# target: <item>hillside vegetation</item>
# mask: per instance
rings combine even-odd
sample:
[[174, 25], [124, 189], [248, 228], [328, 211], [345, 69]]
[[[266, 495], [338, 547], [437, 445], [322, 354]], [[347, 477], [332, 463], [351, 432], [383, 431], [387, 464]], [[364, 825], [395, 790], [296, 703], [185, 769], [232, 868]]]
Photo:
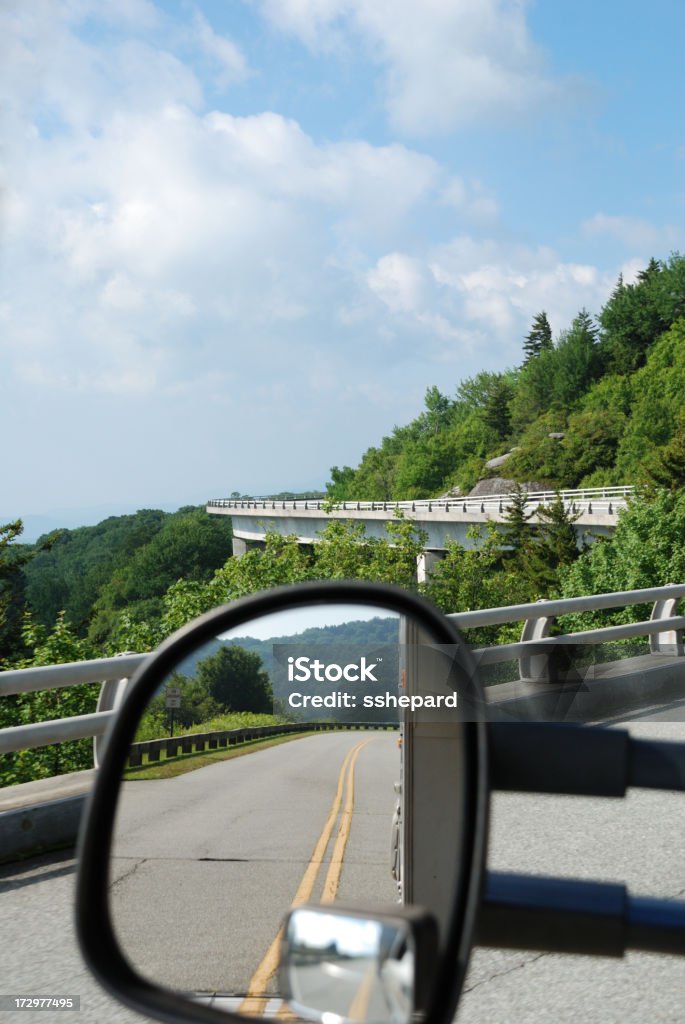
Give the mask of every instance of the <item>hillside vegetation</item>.
[[[570, 326], [553, 339], [546, 312], [537, 314], [524, 341], [521, 366], [498, 373], [482, 372], [458, 385], [454, 398], [434, 386], [427, 390], [424, 412], [406, 426], [397, 427], [376, 446], [369, 448], [356, 469], [333, 467], [327, 493], [332, 500], [379, 500], [427, 498], [455, 489], [467, 494], [480, 478], [497, 474], [522, 483], [531, 481], [553, 489], [647, 482], [657, 476], [685, 424], [679, 417], [685, 388], [685, 260], [676, 253], [663, 263], [653, 259], [632, 285], [619, 280], [613, 293], [595, 320], [586, 310], [580, 311]], [[514, 450], [502, 467], [488, 471], [485, 462]]]
[[[294, 537], [267, 534], [265, 547], [232, 558], [230, 521], [191, 506], [171, 515], [152, 510], [109, 519], [95, 527], [57, 531], [33, 545], [21, 545], [21, 521], [0, 526], [0, 668], [60, 663], [129, 651], [147, 651], [201, 612], [258, 590], [313, 579], [357, 579], [389, 582], [421, 592], [446, 612], [685, 582], [685, 260], [676, 254], [664, 262], [652, 261], [633, 284], [619, 283], [595, 322], [585, 310], [554, 341], [545, 313], [538, 313], [524, 342], [521, 366], [501, 373], [482, 373], [460, 384], [453, 399], [430, 387], [424, 413], [367, 451], [357, 469], [334, 467], [327, 491], [330, 501], [427, 498], [456, 488], [466, 492], [487, 473], [486, 461], [511, 452], [504, 465], [491, 470], [512, 480], [557, 488], [631, 483], [639, 486], [612, 535], [579, 551], [570, 514], [558, 498], [531, 525], [523, 491], [517, 492], [503, 527], [490, 523], [474, 531], [478, 543], [469, 550], [448, 541], [445, 554], [424, 583], [416, 583], [416, 562], [426, 539], [415, 522], [402, 516], [387, 524], [385, 538], [367, 539], [361, 523], [331, 518], [316, 545], [303, 549]], [[0, 704], [0, 727], [84, 713], [94, 709], [98, 685], [5, 697]], [[0, 785], [86, 768], [93, 762], [89, 740], [5, 756], [0, 759]], [[574, 629], [643, 618], [649, 609], [635, 607], [567, 618], [557, 627]], [[505, 623], [466, 637], [478, 645], [517, 640], [521, 625]]]

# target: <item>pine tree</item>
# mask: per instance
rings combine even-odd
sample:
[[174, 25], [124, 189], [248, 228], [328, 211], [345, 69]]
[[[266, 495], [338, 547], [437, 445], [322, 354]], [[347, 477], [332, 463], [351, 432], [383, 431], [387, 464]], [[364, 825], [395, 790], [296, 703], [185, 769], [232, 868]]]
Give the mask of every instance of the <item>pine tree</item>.
[[514, 389], [510, 380], [503, 376], [494, 381], [484, 407], [483, 418], [486, 425], [496, 433], [499, 438], [503, 440], [511, 434], [511, 416], [509, 404], [514, 394]]
[[653, 257], [651, 257], [646, 268], [638, 272], [637, 276], [637, 280], [644, 283], [660, 273], [662, 266], [660, 262]]
[[543, 351], [552, 349], [553, 345], [551, 328], [545, 310], [536, 315], [533, 321], [531, 329], [524, 341], [523, 350], [525, 355], [524, 366]]
[[534, 528], [529, 525], [529, 521], [534, 511], [527, 511], [527, 492], [518, 485], [511, 496], [509, 505], [503, 519], [504, 528], [501, 532], [501, 538], [506, 547], [502, 554], [503, 561], [516, 560], [532, 543]]
[[572, 330], [585, 334], [594, 345], [597, 342], [598, 330], [591, 315], [584, 307], [574, 319], [572, 323]]
[[565, 506], [561, 495], [558, 491], [553, 501], [547, 506], [540, 505], [537, 510], [539, 524], [537, 537], [522, 553], [522, 569], [530, 584], [540, 596], [547, 596], [558, 587], [558, 569], [562, 566], [571, 564], [580, 555], [574, 525], [580, 514]]

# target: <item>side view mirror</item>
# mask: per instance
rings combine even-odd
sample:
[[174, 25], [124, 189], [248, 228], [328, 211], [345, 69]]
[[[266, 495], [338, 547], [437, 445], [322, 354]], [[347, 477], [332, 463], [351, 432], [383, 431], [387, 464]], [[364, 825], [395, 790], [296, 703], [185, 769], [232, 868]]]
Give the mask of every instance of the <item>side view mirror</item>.
[[[487, 818], [487, 757], [483, 699], [470, 654], [453, 624], [426, 602], [398, 588], [376, 584], [329, 582], [277, 588], [211, 611], [167, 640], [139, 669], [109, 735], [81, 833], [76, 912], [78, 938], [88, 966], [108, 990], [135, 1010], [168, 1021], [216, 1021], [282, 1015], [334, 1024], [350, 1021], [402, 1024], [418, 1019], [442, 1024], [453, 1017], [466, 970], [482, 888]], [[432, 800], [418, 799], [429, 784]]]

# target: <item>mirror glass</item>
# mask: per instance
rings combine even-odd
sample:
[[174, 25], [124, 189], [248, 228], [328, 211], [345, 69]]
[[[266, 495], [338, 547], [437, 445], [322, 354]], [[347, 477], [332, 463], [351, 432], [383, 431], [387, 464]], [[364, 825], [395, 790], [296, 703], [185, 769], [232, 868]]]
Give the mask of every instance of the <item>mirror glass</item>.
[[321, 604], [285, 610], [248, 621], [191, 649], [156, 686], [137, 725], [119, 793], [110, 868], [110, 905], [115, 932], [123, 953], [144, 978], [212, 1005], [247, 1015], [282, 1015], [286, 1010], [277, 980], [282, 927], [287, 912], [303, 904], [351, 903], [370, 909], [414, 902], [429, 911], [443, 930], [458, 879], [465, 785], [462, 735], [456, 707], [458, 689], [448, 654], [436, 655], [430, 637], [392, 610], [363, 605]]
[[290, 914], [285, 932], [283, 960], [281, 967], [282, 988], [287, 994], [290, 1007], [313, 1019], [332, 1021], [332, 1015], [343, 1021], [389, 1021], [395, 1024], [409, 1024], [415, 1005], [415, 954], [412, 934], [406, 922], [386, 919], [379, 920], [304, 908]]

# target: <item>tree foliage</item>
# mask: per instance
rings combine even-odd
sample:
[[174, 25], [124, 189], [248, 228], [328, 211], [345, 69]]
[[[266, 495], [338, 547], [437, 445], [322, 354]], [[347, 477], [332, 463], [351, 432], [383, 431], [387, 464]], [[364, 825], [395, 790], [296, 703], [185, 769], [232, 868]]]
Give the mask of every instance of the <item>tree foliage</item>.
[[273, 709], [273, 697], [270, 680], [259, 654], [245, 649], [238, 644], [226, 644], [221, 646], [216, 653], [205, 658], [198, 664], [196, 676], [199, 689], [208, 693], [222, 711], [239, 712], [270, 713]]
[[536, 597], [545, 598], [557, 596], [556, 592], [559, 585], [559, 573], [563, 568], [572, 564], [580, 554], [574, 524], [581, 513], [572, 511], [563, 501], [559, 492], [549, 504], [539, 506], [536, 515], [538, 523], [535, 533], [529, 542], [521, 545], [519, 566], [520, 570]]
[[[676, 429], [675, 394], [682, 395], [683, 360], [678, 339], [682, 336], [685, 313], [685, 258], [675, 252], [665, 261], [652, 260], [630, 285], [621, 280], [596, 318], [584, 309], [554, 339], [544, 310], [535, 317], [524, 346], [525, 359], [521, 368], [498, 373], [483, 371], [457, 385], [453, 398], [438, 386], [427, 390], [424, 410], [411, 423], [398, 428], [366, 452], [357, 468], [334, 469], [327, 492], [335, 501], [410, 499], [437, 496], [456, 487], [465, 494], [487, 473], [486, 463], [511, 448], [520, 450], [507, 466], [507, 475], [521, 482], [543, 482], [553, 489], [646, 481], [658, 449], [670, 444]], [[549, 433], [565, 433], [561, 445], [550, 443]]]
[[[684, 581], [685, 574], [685, 491], [653, 489], [640, 491], [619, 514], [616, 528], [611, 538], [600, 538], [587, 548], [573, 564], [562, 569], [560, 576], [562, 595], [568, 597], [648, 588]], [[569, 625], [577, 629], [612, 623], [632, 622], [649, 617], [650, 608], [646, 606], [629, 606], [616, 610], [591, 613], [568, 618]]]
[[62, 531], [41, 540], [34, 558], [25, 568], [27, 604], [36, 620], [50, 628], [60, 611], [80, 636], [88, 635], [95, 644], [106, 646], [121, 610], [125, 609], [132, 620], [145, 621], [158, 617], [162, 609], [162, 598], [169, 586], [178, 579], [205, 580], [227, 559], [232, 549], [232, 532], [229, 518], [208, 516], [203, 508], [185, 507], [172, 514], [156, 510], [141, 510], [133, 515], [108, 518], [96, 526]]
[[[100, 684], [86, 684], [63, 688], [5, 696], [0, 703], [0, 729], [12, 725], [21, 725], [91, 713], [95, 711]], [[79, 740], [11, 753], [0, 756], [0, 786], [14, 784], [90, 768], [93, 764], [92, 740]], [[69, 627], [63, 614], [59, 615], [53, 628], [49, 630], [37, 623], [26, 613], [22, 625], [22, 639], [24, 654], [15, 667], [22, 668], [67, 663], [96, 657], [96, 651], [84, 640], [76, 636]]]
[[[127, 650], [147, 651], [198, 614], [255, 590], [312, 579], [380, 579], [423, 591], [448, 612], [551, 596], [636, 588], [685, 579], [685, 412], [685, 258], [675, 253], [665, 261], [652, 260], [631, 284], [621, 280], [596, 318], [584, 310], [553, 340], [546, 313], [537, 314], [526, 339], [524, 365], [499, 373], [484, 371], [459, 383], [451, 381], [427, 389], [423, 410], [410, 422], [393, 430], [365, 452], [357, 467], [333, 467], [326, 495], [332, 503], [431, 497], [456, 489], [466, 494], [488, 472], [487, 462], [510, 451], [505, 475], [523, 485], [538, 484], [554, 489], [645, 482], [646, 488], [621, 516], [612, 540], [598, 540], [584, 553], [577, 549], [571, 517], [558, 499], [532, 526], [520, 494], [502, 525], [488, 524], [465, 545], [447, 544], [446, 556], [420, 588], [416, 581], [416, 558], [426, 540], [410, 517], [390, 523], [383, 537], [367, 538], [358, 523], [333, 516], [315, 545], [305, 550], [294, 537], [267, 535], [263, 548], [232, 558], [230, 520], [187, 507], [171, 515], [153, 509], [109, 519], [95, 527], [58, 531], [34, 545], [22, 545], [20, 521], [0, 527], [0, 657], [8, 668], [44, 664]], [[91, 710], [97, 688], [71, 688], [58, 692], [7, 698], [0, 706], [0, 725]], [[2, 763], [3, 778], [11, 781], [90, 764], [90, 743], [26, 753]], [[188, 705], [199, 709], [216, 698], [197, 689]], [[492, 627], [491, 640], [507, 638], [507, 629]]]
[[15, 543], [24, 531], [21, 519], [0, 526], [0, 667], [17, 653], [20, 647], [21, 615], [24, 603], [25, 580], [23, 569], [30, 556], [27, 549]]
[[524, 365], [528, 363], [543, 351], [553, 349], [553, 343], [552, 332], [546, 312], [544, 310], [535, 316], [530, 331], [524, 341], [523, 349], [525, 358]]

